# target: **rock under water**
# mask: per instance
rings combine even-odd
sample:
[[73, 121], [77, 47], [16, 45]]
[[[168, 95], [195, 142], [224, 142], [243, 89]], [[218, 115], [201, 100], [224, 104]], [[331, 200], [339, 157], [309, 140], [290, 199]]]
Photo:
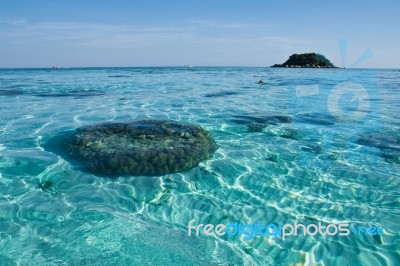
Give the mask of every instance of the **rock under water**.
[[210, 98], [223, 97], [234, 95], [237, 95], [241, 93], [234, 91], [219, 91], [221, 92], [209, 93], [204, 95], [204, 97]]
[[333, 125], [335, 125], [335, 118], [330, 115], [318, 113], [304, 113], [302, 114], [297, 114], [295, 118], [297, 122], [311, 124], [328, 126]]
[[396, 137], [389, 135], [378, 133], [371, 133], [360, 137], [357, 142], [357, 143], [361, 145], [373, 147], [378, 148], [382, 150], [395, 150], [400, 151], [400, 142]]
[[276, 125], [282, 123], [290, 123], [292, 122], [292, 118], [288, 116], [282, 115], [269, 115], [261, 114], [255, 113], [257, 114], [241, 115], [235, 115], [231, 116], [235, 119], [230, 120], [234, 123], [238, 124], [245, 125], [248, 127], [248, 131], [251, 132], [262, 132], [263, 129], [268, 125]]
[[396, 163], [400, 164], [400, 137], [381, 133], [370, 133], [360, 137], [356, 142], [361, 145], [366, 146], [377, 148], [381, 151], [381, 157], [387, 162], [392, 163]]
[[240, 123], [239, 121], [243, 121], [243, 124], [246, 124], [250, 122], [255, 122], [265, 124], [289, 123], [293, 122], [292, 121], [292, 118], [288, 116], [284, 115], [275, 115], [255, 114], [250, 114], [248, 115], [236, 115], [232, 116], [237, 119], [233, 122], [241, 124]]
[[69, 159], [80, 162], [87, 171], [94, 173], [108, 175], [123, 175], [127, 174], [148, 176], [161, 175], [185, 171], [197, 166], [201, 161], [211, 158], [217, 149], [217, 145], [211, 137], [211, 133], [197, 125], [187, 124], [169, 120], [135, 120], [126, 123], [118, 122], [84, 126], [49, 141], [47, 147], [59, 146], [59, 151]]

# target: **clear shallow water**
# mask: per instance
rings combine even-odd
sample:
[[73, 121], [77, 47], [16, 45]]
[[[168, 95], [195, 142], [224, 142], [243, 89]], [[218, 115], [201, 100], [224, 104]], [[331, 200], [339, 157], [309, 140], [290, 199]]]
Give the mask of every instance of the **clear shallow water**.
[[[21, 264], [60, 265], [78, 264], [175, 265], [285, 265], [291, 264], [348, 265], [398, 265], [400, 261], [400, 191], [400, 148], [400, 71], [394, 70], [284, 69], [250, 68], [104, 68], [98, 69], [28, 70], [0, 70], [0, 261], [7, 265]], [[214, 158], [187, 172], [156, 177], [137, 177], [127, 176], [116, 178], [100, 177], [80, 171], [67, 161], [43, 148], [46, 141], [56, 134], [85, 125], [105, 121], [123, 121], [143, 118], [164, 118], [198, 124], [211, 131], [219, 146]], [[249, 241], [239, 237], [187, 237], [187, 224], [194, 218], [197, 223], [226, 224], [238, 221], [242, 223], [318, 223], [349, 223], [353, 225], [377, 225], [384, 228], [384, 237], [350, 235], [346, 237], [298, 236], [285, 239], [258, 236]], [[269, 115], [286, 115], [293, 119], [292, 123], [270, 123], [256, 129], [237, 121], [238, 116], [249, 115], [253, 117]], [[361, 88], [368, 94], [358, 98], [342, 88]], [[256, 83], [262, 78], [265, 82], [264, 86]], [[353, 82], [351, 86], [343, 86], [343, 82]]]

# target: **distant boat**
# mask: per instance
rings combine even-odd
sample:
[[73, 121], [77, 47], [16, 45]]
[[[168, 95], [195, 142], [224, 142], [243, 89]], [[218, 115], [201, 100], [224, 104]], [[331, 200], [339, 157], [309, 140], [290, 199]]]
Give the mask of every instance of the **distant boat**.
[[52, 69], [65, 69], [65, 67], [57, 66], [52, 66]]
[[186, 68], [192, 68], [194, 66], [188, 65], [183, 66]]

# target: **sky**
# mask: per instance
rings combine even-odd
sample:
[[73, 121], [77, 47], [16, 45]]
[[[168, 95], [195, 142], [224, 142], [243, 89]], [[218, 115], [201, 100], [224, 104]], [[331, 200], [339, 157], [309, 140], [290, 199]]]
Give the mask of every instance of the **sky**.
[[375, 1], [339, 0], [335, 1], [289, 0], [276, 1], [268, 0], [129, 0], [56, 0], [0, 0], [0, 68], [61, 66], [68, 67], [137, 66], [268, 66], [286, 61], [290, 55], [295, 53], [316, 52], [324, 55], [339, 67], [379, 68], [399, 68], [400, 56], [399, 48], [400, 44], [400, 0]]

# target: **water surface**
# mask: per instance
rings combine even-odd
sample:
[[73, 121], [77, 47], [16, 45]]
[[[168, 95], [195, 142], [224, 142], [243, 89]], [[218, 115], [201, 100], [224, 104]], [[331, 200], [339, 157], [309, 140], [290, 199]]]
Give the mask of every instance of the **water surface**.
[[[124, 265], [286, 265], [298, 263], [308, 265], [398, 265], [400, 261], [400, 191], [400, 116], [400, 72], [395, 70], [222, 68], [98, 68], [53, 70], [43, 69], [0, 69], [0, 261], [7, 265], [86, 265], [118, 263]], [[107, 121], [124, 121], [144, 118], [168, 119], [198, 124], [210, 131], [220, 147], [213, 158], [186, 172], [155, 177], [128, 176], [109, 178], [83, 172], [59, 156], [44, 149], [46, 141], [56, 134], [85, 125]], [[384, 237], [350, 235], [346, 237], [301, 236], [288, 238], [256, 237], [247, 242], [243, 237], [187, 237], [187, 223], [196, 218], [197, 223], [226, 224], [238, 221], [242, 223], [318, 223], [348, 223], [352, 225], [374, 225], [384, 227]], [[358, 97], [350, 90], [342, 88], [363, 88], [369, 98]], [[289, 117], [290, 121], [271, 120], [270, 116]], [[359, 108], [367, 99], [369, 108]], [[264, 79], [265, 85], [257, 84], [260, 79]]]

